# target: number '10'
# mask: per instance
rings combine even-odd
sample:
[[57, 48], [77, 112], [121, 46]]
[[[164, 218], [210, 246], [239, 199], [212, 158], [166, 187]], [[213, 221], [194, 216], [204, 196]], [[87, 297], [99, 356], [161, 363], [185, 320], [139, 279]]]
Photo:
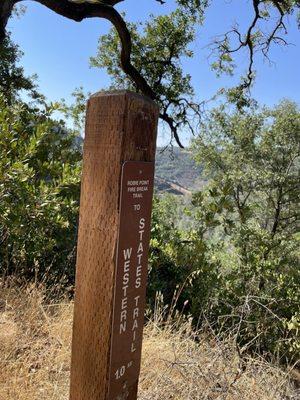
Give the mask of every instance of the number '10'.
[[120, 367], [115, 373], [115, 377], [117, 380], [121, 378], [124, 375], [126, 368], [124, 365]]

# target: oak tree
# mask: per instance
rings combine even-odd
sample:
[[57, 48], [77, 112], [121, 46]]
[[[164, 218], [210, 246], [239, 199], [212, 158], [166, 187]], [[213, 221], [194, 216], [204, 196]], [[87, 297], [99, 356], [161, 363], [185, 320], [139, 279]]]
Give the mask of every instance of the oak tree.
[[[234, 73], [235, 55], [241, 51], [246, 49], [248, 53], [248, 69], [239, 86], [231, 91], [230, 95], [241, 107], [243, 103], [243, 91], [251, 86], [254, 76], [255, 55], [260, 53], [267, 58], [272, 44], [288, 45], [285, 35], [288, 31], [286, 22], [289, 16], [299, 12], [300, 6], [300, 0], [251, 0], [247, 5], [251, 18], [248, 26], [244, 32], [238, 22], [230, 29], [212, 43], [213, 50], [217, 57], [213, 64], [213, 68], [220, 72]], [[117, 11], [116, 6], [125, 0], [32, 0], [69, 19], [79, 22], [87, 18], [101, 18], [110, 21], [116, 30], [121, 44], [121, 53], [119, 59], [119, 63], [125, 74], [129, 76], [136, 90], [161, 103], [159, 95], [149, 83], [148, 78], [132, 61], [132, 40], [130, 31], [122, 15]], [[176, 0], [175, 3], [179, 10], [183, 11], [190, 20], [191, 25], [202, 21], [206, 10], [213, 2], [208, 0]], [[0, 41], [4, 41], [7, 23], [13, 12], [15, 6], [21, 4], [23, 0], [2, 0], [0, 7]], [[161, 113], [161, 117], [169, 126], [173, 135], [180, 146], [181, 145], [178, 134], [177, 120], [164, 108]], [[162, 64], [162, 60], [154, 60], [147, 60], [156, 67]], [[160, 3], [162, 7], [171, 0], [151, 0]], [[173, 98], [169, 99], [172, 105]]]

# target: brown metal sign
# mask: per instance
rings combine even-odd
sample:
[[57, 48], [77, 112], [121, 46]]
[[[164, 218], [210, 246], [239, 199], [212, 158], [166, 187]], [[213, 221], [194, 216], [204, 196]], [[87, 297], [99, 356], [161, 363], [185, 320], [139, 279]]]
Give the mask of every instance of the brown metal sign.
[[148, 256], [150, 236], [150, 226], [154, 176], [154, 162], [124, 162], [122, 172], [120, 206], [120, 215], [115, 278], [115, 288], [113, 312], [113, 318], [108, 395], [108, 400], [129, 400], [129, 394], [137, 384], [140, 370], [142, 340], [148, 265]]

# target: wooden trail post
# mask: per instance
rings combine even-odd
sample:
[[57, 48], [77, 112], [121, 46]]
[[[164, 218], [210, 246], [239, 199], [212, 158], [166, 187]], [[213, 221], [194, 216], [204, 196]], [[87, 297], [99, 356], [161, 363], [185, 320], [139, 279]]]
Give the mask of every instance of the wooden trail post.
[[148, 251], [150, 234], [150, 221], [152, 200], [158, 109], [154, 102], [142, 96], [127, 91], [117, 92], [99, 93], [91, 97], [88, 103], [83, 166], [77, 260], [75, 305], [73, 333], [70, 400], [135, 400], [137, 396], [138, 376], [139, 376], [147, 274]]

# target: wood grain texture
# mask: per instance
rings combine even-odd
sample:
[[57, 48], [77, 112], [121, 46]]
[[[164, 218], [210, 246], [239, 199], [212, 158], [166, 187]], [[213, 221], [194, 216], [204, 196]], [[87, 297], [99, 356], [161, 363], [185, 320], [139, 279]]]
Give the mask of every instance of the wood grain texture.
[[[154, 102], [142, 96], [129, 92], [99, 92], [92, 96], [88, 102], [84, 151], [77, 258], [75, 307], [74, 318], [72, 352], [70, 400], [106, 400], [112, 320], [112, 310], [117, 234], [118, 234], [120, 185], [122, 165], [124, 161], [154, 161], [156, 144], [158, 109]], [[134, 388], [128, 400], [136, 399], [136, 388]]]

